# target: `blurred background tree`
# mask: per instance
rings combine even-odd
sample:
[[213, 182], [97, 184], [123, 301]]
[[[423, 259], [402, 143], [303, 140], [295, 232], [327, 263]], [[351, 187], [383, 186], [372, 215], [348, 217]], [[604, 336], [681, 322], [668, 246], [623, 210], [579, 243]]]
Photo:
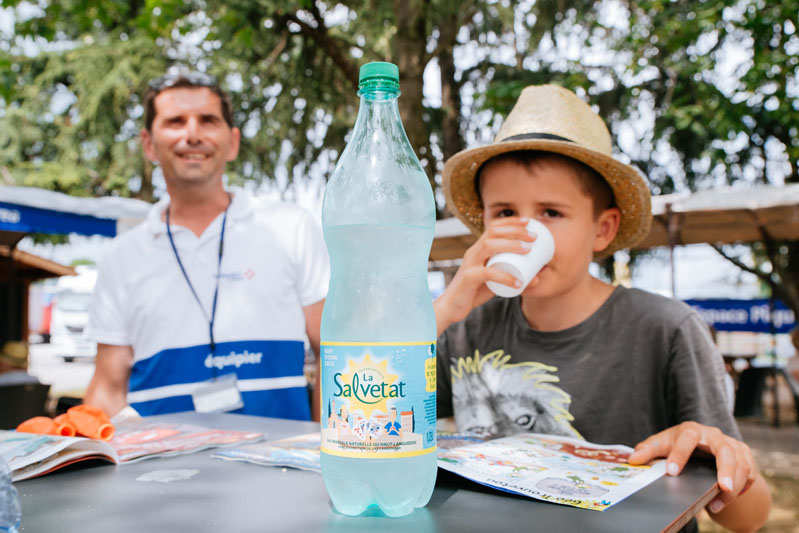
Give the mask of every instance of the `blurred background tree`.
[[[317, 180], [321, 188], [342, 149], [357, 112], [356, 86], [358, 65], [373, 60], [393, 61], [400, 67], [402, 94], [400, 105], [404, 125], [437, 193], [440, 216], [445, 216], [439, 173], [446, 158], [464, 147], [489, 142], [524, 85], [555, 82], [571, 88], [596, 107], [609, 124], [620, 157], [642, 169], [656, 194], [726, 185], [780, 184], [799, 181], [799, 35], [799, 0], [768, 3], [761, 0], [705, 0], [697, 2], [607, 0], [564, 2], [489, 0], [363, 0], [334, 2], [323, 0], [130, 0], [42, 0], [37, 3], [3, 0], [4, 12], [13, 23], [0, 37], [0, 182], [44, 187], [79, 195], [130, 195], [151, 201], [164, 190], [137, 145], [142, 109], [139, 101], [148, 80], [169, 69], [194, 68], [218, 75], [233, 95], [236, 119], [244, 134], [241, 156], [228, 170], [231, 182], [271, 180], [290, 197], [292, 183]], [[765, 241], [736, 256], [733, 248], [719, 248], [720, 253], [761, 277], [790, 307], [799, 312], [799, 249], [795, 242]]]

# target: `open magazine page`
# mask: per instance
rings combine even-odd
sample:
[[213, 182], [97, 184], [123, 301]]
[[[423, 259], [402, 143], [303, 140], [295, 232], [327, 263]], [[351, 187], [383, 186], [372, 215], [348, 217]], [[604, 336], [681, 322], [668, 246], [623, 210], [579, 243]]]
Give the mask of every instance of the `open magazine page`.
[[650, 466], [631, 466], [626, 461], [633, 450], [625, 446], [598, 445], [570, 438], [538, 434], [522, 434], [440, 451], [438, 455], [439, 467], [488, 486], [537, 499], [583, 508], [602, 511], [612, 506], [665, 474], [665, 461], [659, 461]]
[[120, 464], [156, 457], [185, 454], [210, 448], [255, 442], [263, 438], [263, 434], [252, 432], [220, 430], [186, 424], [175, 424], [136, 419], [117, 424], [115, 435], [110, 442], [80, 437], [67, 437], [0, 430], [0, 454], [11, 467], [13, 480], [18, 481], [42, 475], [75, 462], [96, 458]]
[[9, 465], [12, 471], [12, 480], [15, 482], [41, 475], [81, 460], [97, 458], [116, 463], [118, 459], [115, 451], [109, 443], [98, 440], [75, 437], [65, 437], [0, 430], [0, 455]]
[[212, 454], [212, 458], [248, 462], [268, 466], [288, 467], [317, 472], [321, 472], [320, 461], [320, 432], [286, 438], [269, 442], [262, 442], [241, 447], [220, 449]]
[[189, 424], [154, 422], [150, 422], [145, 418], [126, 421], [118, 426], [114, 437], [110, 443], [116, 451], [121, 463], [133, 462], [151, 457], [178, 455], [216, 447], [255, 442], [264, 438], [262, 433], [213, 429]]

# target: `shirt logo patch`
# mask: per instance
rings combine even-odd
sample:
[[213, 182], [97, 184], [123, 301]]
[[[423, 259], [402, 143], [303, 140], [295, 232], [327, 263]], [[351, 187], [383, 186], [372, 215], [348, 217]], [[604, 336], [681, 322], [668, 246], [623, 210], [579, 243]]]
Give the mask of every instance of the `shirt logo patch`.
[[249, 268], [243, 272], [223, 272], [218, 275], [219, 280], [234, 281], [238, 281], [251, 280], [255, 276], [255, 272]]
[[232, 351], [227, 355], [222, 355], [214, 356], [209, 353], [204, 362], [204, 366], [207, 368], [216, 368], [220, 370], [229, 366], [235, 366], [237, 369], [243, 365], [260, 364], [263, 355], [262, 352], [251, 353], [246, 350], [240, 354]]

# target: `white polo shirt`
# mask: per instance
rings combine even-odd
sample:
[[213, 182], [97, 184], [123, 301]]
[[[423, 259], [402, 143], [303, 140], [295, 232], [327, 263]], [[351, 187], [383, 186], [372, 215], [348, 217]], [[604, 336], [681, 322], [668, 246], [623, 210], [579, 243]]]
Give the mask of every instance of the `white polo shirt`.
[[305, 327], [303, 308], [324, 299], [329, 281], [329, 262], [321, 231], [309, 214], [295, 205], [258, 200], [239, 188], [231, 188], [232, 201], [227, 214], [214, 332], [216, 351], [210, 354], [209, 322], [217, 272], [222, 213], [198, 237], [185, 227], [172, 225], [173, 237], [187, 274], [206, 312], [202, 312], [182, 273], [170, 245], [162, 215], [168, 203], [168, 197], [153, 206], [145, 222], [113, 240], [101, 262], [90, 313], [89, 335], [98, 343], [132, 346], [134, 357], [127, 402], [144, 415], [193, 410], [191, 392], [208, 379], [235, 372], [245, 405], [239, 413], [287, 418], [310, 419], [310, 409], [303, 370]]

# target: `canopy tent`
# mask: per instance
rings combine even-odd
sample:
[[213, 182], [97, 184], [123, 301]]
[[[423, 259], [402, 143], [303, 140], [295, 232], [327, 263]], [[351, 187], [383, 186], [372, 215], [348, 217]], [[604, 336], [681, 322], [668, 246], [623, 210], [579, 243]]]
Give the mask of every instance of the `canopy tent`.
[[0, 347], [8, 340], [17, 341], [26, 339], [28, 334], [28, 295], [31, 282], [45, 278], [77, 274], [74, 269], [17, 249], [7, 243], [0, 243], [0, 318]]
[[77, 274], [74, 269], [18, 249], [13, 249], [7, 245], [0, 244], [0, 283], [6, 283], [14, 279], [29, 282], [51, 277], [57, 277]]
[[[633, 249], [645, 249], [654, 247], [701, 243], [727, 243], [760, 241], [765, 239], [782, 240], [799, 239], [799, 183], [781, 187], [721, 188], [691, 193], [663, 195], [652, 197], [653, 224], [650, 233]], [[431, 261], [459, 259], [476, 239], [460, 220], [452, 218], [436, 222], [435, 236], [430, 256]]]
[[86, 235], [102, 235], [112, 237], [143, 220], [150, 206], [147, 202], [134, 199], [117, 197], [81, 198], [43, 189], [24, 187], [0, 186], [0, 232], [13, 232], [20, 234], [35, 232], [40, 233], [61, 234], [76, 233]]
[[150, 207], [148, 203], [138, 200], [115, 197], [93, 198], [80, 198], [38, 188], [0, 186], [0, 317], [0, 344], [8, 340], [22, 340], [28, 337], [28, 291], [31, 282], [38, 279], [67, 275], [75, 275], [75, 270], [17, 249], [17, 244], [28, 233], [101, 235], [111, 237], [143, 220]]
[[725, 188], [700, 191], [692, 194], [675, 194], [652, 197], [653, 224], [650, 233], [634, 248], [641, 249], [662, 246], [704, 243], [722, 243], [751, 242], [765, 240], [799, 240], [799, 183], [781, 187]]

